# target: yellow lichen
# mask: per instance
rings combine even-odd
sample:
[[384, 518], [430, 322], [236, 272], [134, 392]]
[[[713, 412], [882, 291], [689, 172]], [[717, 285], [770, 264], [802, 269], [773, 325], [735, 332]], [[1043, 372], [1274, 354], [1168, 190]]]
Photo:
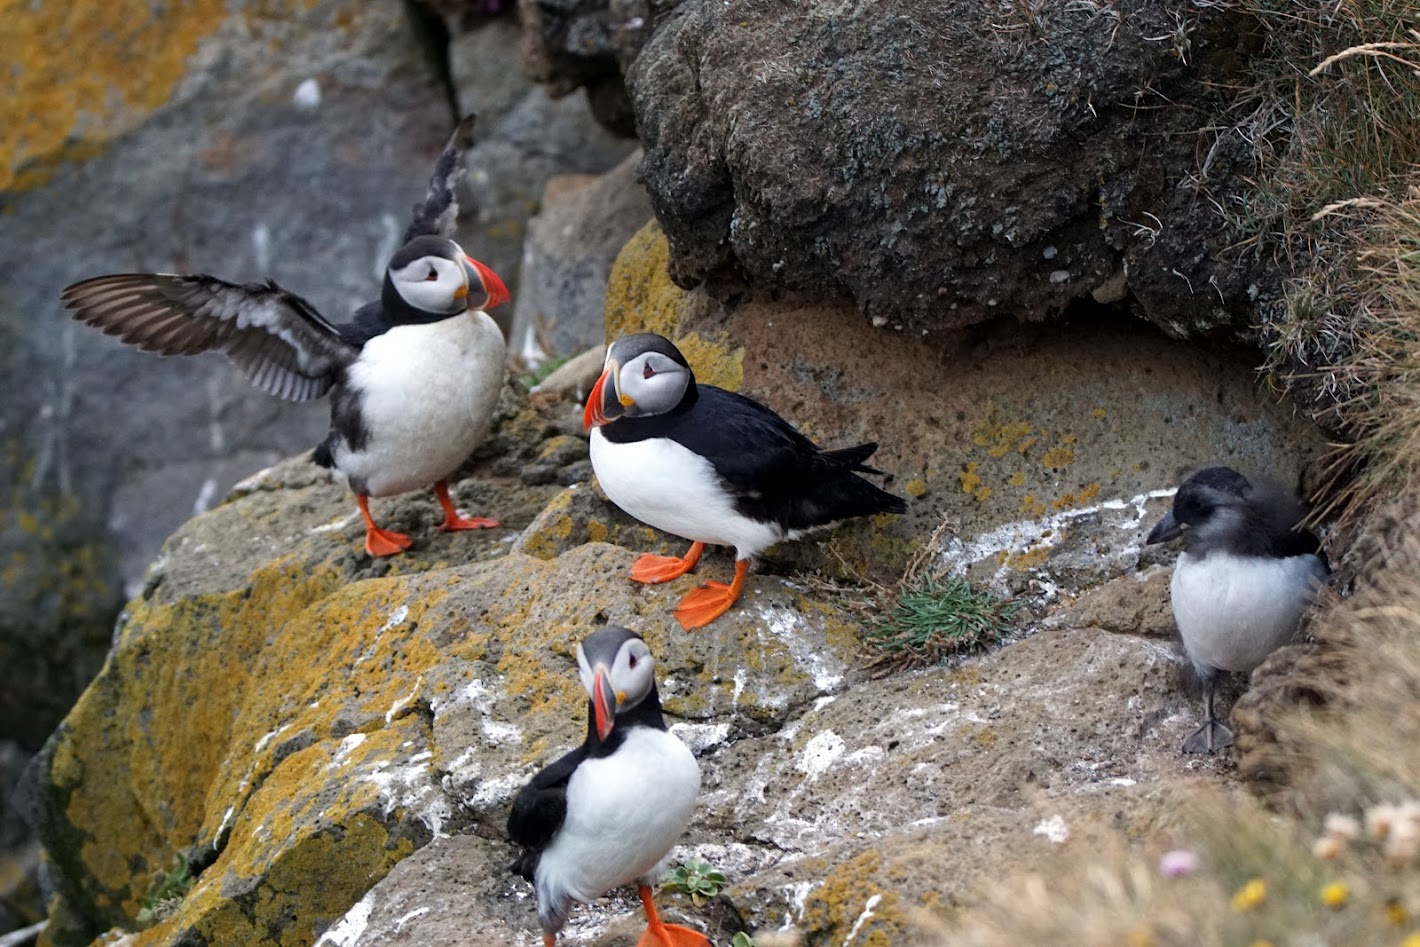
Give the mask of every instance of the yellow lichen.
[[904, 492], [909, 496], [915, 498], [919, 498], [926, 494], [928, 489], [926, 481], [920, 477], [909, 480], [904, 486]]
[[1063, 469], [1074, 462], [1074, 450], [1068, 446], [1060, 445], [1047, 450], [1040, 460], [1043, 466], [1054, 469]]
[[973, 494], [982, 486], [982, 479], [978, 472], [978, 465], [974, 462], [969, 462], [964, 470], [960, 475], [961, 488], [964, 493]]

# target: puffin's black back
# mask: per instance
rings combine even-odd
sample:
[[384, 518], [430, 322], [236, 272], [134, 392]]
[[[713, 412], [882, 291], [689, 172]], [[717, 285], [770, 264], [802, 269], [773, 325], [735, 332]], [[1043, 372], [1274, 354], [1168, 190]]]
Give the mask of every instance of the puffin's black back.
[[853, 517], [906, 511], [906, 503], [856, 474], [880, 472], [863, 464], [878, 447], [874, 442], [829, 452], [821, 449], [772, 410], [742, 395], [692, 381], [680, 403], [671, 411], [647, 417], [623, 417], [601, 428], [604, 437], [611, 442], [633, 442], [651, 438], [668, 438], [708, 460], [733, 496], [737, 512], [757, 521], [778, 523], [787, 529], [802, 530]]
[[604, 758], [612, 754], [622, 745], [632, 726], [646, 726], [665, 731], [666, 725], [654, 682], [647, 696], [633, 708], [617, 716], [615, 726], [605, 742], [599, 739], [594, 722], [594, 710], [589, 699], [587, 711], [587, 736], [582, 744], [537, 773], [515, 798], [507, 823], [508, 836], [524, 849], [507, 868], [532, 883], [541, 854], [552, 842], [565, 820], [567, 786], [577, 767], [587, 760]]

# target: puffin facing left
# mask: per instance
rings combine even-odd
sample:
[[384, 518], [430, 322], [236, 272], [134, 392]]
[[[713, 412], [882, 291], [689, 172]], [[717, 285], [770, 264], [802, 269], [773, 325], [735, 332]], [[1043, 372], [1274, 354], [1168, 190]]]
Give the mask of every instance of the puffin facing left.
[[508, 822], [508, 836], [524, 850], [508, 868], [534, 884], [545, 947], [553, 947], [574, 902], [587, 903], [618, 886], [636, 882], [648, 924], [636, 947], [711, 947], [708, 938], [686, 927], [664, 924], [655, 910], [650, 886], [653, 871], [685, 830], [700, 787], [699, 767], [691, 751], [666, 729], [655, 684], [651, 654], [642, 637], [626, 629], [610, 625], [589, 635], [576, 649], [580, 675], [589, 698], [587, 735], [583, 744], [536, 774], [515, 799]]
[[463, 172], [460, 159], [471, 139], [474, 115], [461, 121], [436, 164], [425, 200], [417, 205], [403, 245], [388, 262], [381, 299], [359, 309], [350, 323], [336, 327], [308, 302], [271, 282], [236, 284], [206, 275], [124, 274], [91, 278], [65, 288], [60, 299], [76, 318], [145, 351], [185, 356], [212, 350], [223, 352], [259, 389], [288, 400], [306, 401], [331, 393], [331, 432], [314, 450], [313, 461], [342, 475], [354, 493], [366, 527], [365, 550], [372, 556], [391, 556], [412, 546], [410, 537], [376, 526], [367, 500], [433, 486], [445, 514], [441, 529], [458, 530], [499, 526], [497, 520], [461, 517], [449, 495], [447, 479], [486, 436], [504, 379], [505, 344], [500, 330], [485, 311], [510, 299], [502, 280], [449, 239], [459, 209], [454, 189]]

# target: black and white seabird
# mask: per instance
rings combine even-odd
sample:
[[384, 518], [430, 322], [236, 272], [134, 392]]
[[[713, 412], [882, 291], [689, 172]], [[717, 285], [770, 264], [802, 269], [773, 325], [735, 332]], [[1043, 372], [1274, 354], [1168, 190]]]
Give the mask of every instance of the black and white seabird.
[[737, 562], [733, 583], [704, 582], [683, 599], [674, 615], [686, 630], [701, 627], [725, 612], [739, 596], [752, 558], [774, 544], [851, 517], [906, 511], [906, 504], [856, 474], [881, 472], [863, 464], [877, 449], [875, 442], [833, 451], [822, 450], [776, 413], [749, 398], [709, 385], [698, 385], [684, 356], [668, 339], [646, 332], [619, 338], [609, 347], [603, 372], [590, 393], [584, 413], [593, 468], [604, 493], [622, 510], [650, 526], [693, 541], [684, 558], [646, 554], [635, 562], [629, 576], [637, 582], [667, 582], [692, 570], [707, 544], [735, 546]]
[[1300, 527], [1306, 511], [1297, 499], [1269, 484], [1254, 482], [1228, 467], [1214, 466], [1199, 471], [1181, 483], [1171, 509], [1150, 532], [1145, 542], [1153, 544], [1183, 536], [1185, 548], [1178, 558], [1171, 580], [1171, 604], [1184, 647], [1205, 688], [1206, 720], [1184, 743], [1183, 752], [1204, 753], [1232, 745], [1233, 733], [1214, 714], [1215, 683], [1219, 671], [1252, 672], [1268, 655], [1293, 637], [1303, 612], [1331, 571], [1316, 535]]
[[666, 729], [654, 678], [652, 656], [642, 637], [626, 629], [610, 625], [589, 635], [576, 649], [580, 675], [589, 698], [587, 735], [584, 743], [535, 775], [514, 800], [507, 827], [510, 838], [524, 850], [509, 868], [534, 884], [545, 947], [553, 947], [575, 901], [587, 904], [614, 887], [636, 883], [649, 924], [637, 947], [710, 947], [708, 938], [688, 928], [662, 923], [655, 909], [651, 889], [654, 871], [684, 831], [699, 793], [700, 772], [692, 752]]
[[315, 462], [344, 476], [355, 495], [366, 526], [366, 551], [373, 556], [389, 556], [411, 547], [410, 537], [378, 527], [369, 513], [368, 499], [433, 487], [446, 516], [440, 528], [458, 530], [499, 526], [496, 520], [460, 516], [449, 495], [447, 479], [486, 436], [504, 379], [505, 344], [500, 330], [485, 312], [510, 298], [500, 278], [449, 239], [458, 210], [455, 187], [462, 174], [461, 155], [470, 142], [474, 117], [461, 122], [436, 164], [425, 200], [416, 206], [403, 245], [388, 262], [380, 300], [361, 307], [349, 324], [333, 326], [306, 300], [270, 282], [236, 284], [206, 275], [126, 274], [95, 277], [66, 287], [60, 299], [76, 318], [145, 351], [173, 356], [220, 350], [260, 389], [287, 400], [306, 401], [331, 393], [331, 430], [312, 455]]

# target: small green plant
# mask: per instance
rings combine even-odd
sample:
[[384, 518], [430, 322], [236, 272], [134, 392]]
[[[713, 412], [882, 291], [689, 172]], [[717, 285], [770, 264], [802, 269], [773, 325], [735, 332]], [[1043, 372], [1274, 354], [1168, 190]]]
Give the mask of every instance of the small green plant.
[[142, 927], [147, 927], [172, 915], [195, 881], [185, 856], [178, 854], [172, 869], [160, 875], [154, 883], [147, 896], [142, 899], [141, 908], [135, 921]]
[[671, 870], [661, 879], [660, 887], [665, 890], [689, 895], [697, 907], [720, 892], [727, 880], [726, 876], [703, 859], [691, 859]]
[[865, 628], [864, 644], [881, 654], [877, 664], [886, 670], [937, 664], [953, 657], [982, 651], [1004, 640], [1012, 619], [1021, 606], [1019, 602], [1001, 599], [988, 590], [976, 588], [965, 580], [925, 572], [904, 580], [897, 590], [895, 600]]
[[541, 383], [555, 371], [570, 360], [570, 356], [562, 355], [556, 355], [546, 359], [522, 376], [522, 380], [528, 388], [532, 388]]
[[747, 934], [743, 932], [737, 932], [734, 936], [731, 942], [731, 947], [756, 947], [753, 939]]

